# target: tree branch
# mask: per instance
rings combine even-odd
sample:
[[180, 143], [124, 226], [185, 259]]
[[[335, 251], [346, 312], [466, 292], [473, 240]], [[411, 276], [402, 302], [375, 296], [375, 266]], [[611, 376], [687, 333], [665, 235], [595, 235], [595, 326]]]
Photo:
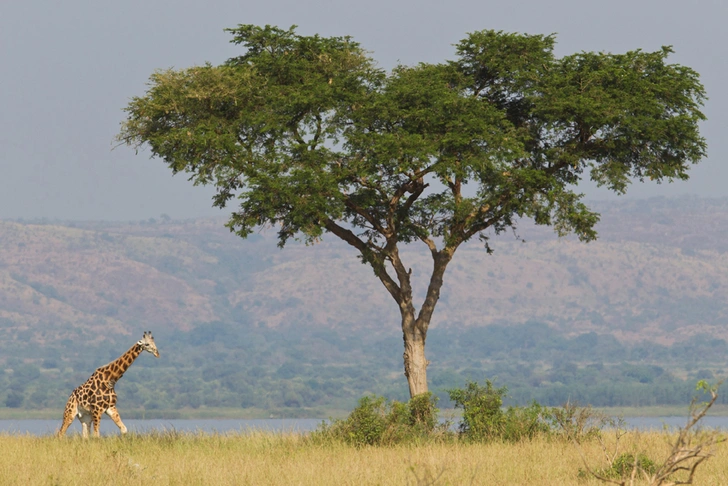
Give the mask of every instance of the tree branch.
[[433, 270], [428, 287], [425, 299], [420, 309], [417, 319], [417, 324], [423, 333], [426, 333], [440, 295], [440, 291], [443, 284], [443, 277], [448, 264], [451, 261], [455, 248], [447, 248], [440, 251], [433, 251]]
[[[478, 223], [472, 224], [468, 230], [463, 232], [463, 241], [466, 241], [476, 234], [490, 227], [503, 217], [502, 211], [496, 211], [491, 218], [479, 224]], [[475, 211], [468, 215], [463, 227], [467, 227], [469, 223], [468, 220], [478, 219], [478, 218], [494, 208], [494, 206], [490, 204], [484, 204]], [[510, 190], [502, 194], [498, 200], [496, 207], [500, 205], [501, 209], [503, 205], [511, 196]]]
[[401, 209], [405, 212], [409, 212], [412, 205], [421, 195], [425, 188], [429, 187], [429, 184], [425, 184], [423, 180], [419, 178], [418, 182], [418, 186], [416, 190], [412, 192], [403, 205]]
[[372, 267], [376, 276], [381, 280], [385, 287], [396, 301], [400, 303], [402, 299], [402, 290], [387, 272], [382, 254], [362, 240], [349, 230], [340, 226], [331, 219], [327, 219], [324, 224], [326, 230], [332, 233], [358, 250], [361, 254], [365, 262], [369, 263]]
[[437, 247], [434, 241], [430, 238], [425, 236], [421, 236], [420, 239], [423, 243], [425, 243], [430, 250], [433, 255], [437, 253]]
[[311, 144], [311, 149], [315, 148], [318, 144], [318, 142], [322, 133], [322, 119], [320, 115], [320, 113], [316, 113], [315, 117], [316, 121], [316, 131]]
[[354, 180], [362, 186], [377, 192], [384, 198], [386, 198], [387, 194], [380, 186], [372, 184], [367, 180], [363, 177], [359, 177]]
[[404, 315], [414, 316], [415, 310], [412, 300], [411, 275], [412, 271], [406, 269], [399, 255], [397, 247], [397, 239], [391, 238], [388, 242], [384, 250], [396, 273], [399, 282], [400, 294], [400, 300], [395, 299], [399, 305], [401, 314]]
[[370, 223], [374, 229], [384, 236], [387, 237], [391, 235], [391, 230], [384, 228], [381, 224], [376, 218], [363, 208], [354, 203], [348, 195], [344, 200], [344, 204], [350, 209], [362, 217]]
[[496, 215], [491, 218], [481, 223], [472, 225], [468, 230], [463, 232], [462, 240], [465, 241], [471, 238], [476, 234], [487, 229], [497, 222], [499, 218], [499, 215]]

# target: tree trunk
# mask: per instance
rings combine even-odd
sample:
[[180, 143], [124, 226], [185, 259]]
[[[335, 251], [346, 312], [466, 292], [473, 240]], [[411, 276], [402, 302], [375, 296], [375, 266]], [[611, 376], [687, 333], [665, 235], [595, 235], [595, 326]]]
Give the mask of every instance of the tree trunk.
[[404, 363], [404, 373], [407, 378], [411, 398], [424, 393], [428, 393], [427, 372], [426, 370], [429, 363], [425, 356], [426, 327], [424, 331], [418, 328], [412, 315], [412, 319], [403, 319], [402, 325], [403, 329], [404, 351], [403, 357]]
[[[415, 315], [411, 282], [412, 269], [407, 269], [401, 260], [397, 246], [398, 241], [395, 236], [390, 237], [384, 250], [375, 251], [348, 229], [343, 228], [330, 219], [326, 223], [325, 228], [359, 250], [365, 262], [371, 264], [375, 274], [380, 280], [400, 307], [404, 345], [404, 373], [408, 381], [411, 398], [428, 392], [427, 377], [427, 367], [429, 363], [425, 356], [425, 345], [427, 332], [443, 283], [443, 275], [459, 243], [451, 243], [441, 250], [437, 249], [435, 243], [428, 239], [423, 240], [430, 248], [433, 260], [433, 270], [429, 283], [425, 299], [418, 315]], [[396, 280], [391, 277], [385, 265], [386, 261], [390, 262], [396, 274]]]
[[402, 326], [404, 345], [404, 373], [407, 378], [411, 398], [428, 392], [427, 369], [429, 363], [425, 355], [425, 347], [427, 332], [439, 295], [443, 282], [443, 276], [447, 266], [452, 257], [452, 251], [433, 252], [433, 269], [425, 300], [420, 310], [419, 315], [415, 318], [410, 282], [410, 273], [398, 272], [402, 290], [407, 290], [402, 294], [403, 300], [399, 302], [402, 319]]

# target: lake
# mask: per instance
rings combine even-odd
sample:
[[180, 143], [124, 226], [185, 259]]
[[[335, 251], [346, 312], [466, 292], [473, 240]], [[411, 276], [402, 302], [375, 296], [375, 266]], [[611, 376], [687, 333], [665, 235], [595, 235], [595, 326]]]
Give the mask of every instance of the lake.
[[[130, 432], [141, 432], [172, 430], [187, 432], [200, 432], [211, 433], [269, 431], [274, 432], [305, 432], [314, 430], [322, 421], [322, 419], [252, 419], [248, 420], [236, 419], [193, 419], [189, 420], [177, 419], [128, 419], [123, 421]], [[34, 420], [0, 420], [0, 433], [15, 434], [47, 435], [52, 434], [60, 427], [61, 420]], [[100, 426], [101, 435], [109, 435], [118, 434], [119, 430], [111, 420], [102, 418]], [[66, 434], [81, 433], [81, 423], [75, 420]]]
[[[195, 432], [214, 433], [267, 431], [272, 432], [306, 432], [314, 430], [324, 419], [193, 419], [189, 420], [175, 419], [151, 419], [137, 420], [123, 420], [129, 431], [142, 433], [152, 431], [174, 430], [180, 432]], [[40, 436], [53, 434], [60, 427], [60, 420], [32, 420], [0, 420], [0, 434], [27, 434]], [[673, 428], [685, 426], [687, 419], [684, 415], [670, 417], [625, 417], [625, 422], [629, 427], [643, 429], [662, 429], [664, 425]], [[728, 429], [728, 416], [707, 416], [701, 423], [704, 427]], [[101, 420], [100, 430], [102, 435], [110, 435], [119, 434], [118, 429], [109, 418]], [[68, 435], [81, 432], [81, 423], [77, 419], [69, 429]]]

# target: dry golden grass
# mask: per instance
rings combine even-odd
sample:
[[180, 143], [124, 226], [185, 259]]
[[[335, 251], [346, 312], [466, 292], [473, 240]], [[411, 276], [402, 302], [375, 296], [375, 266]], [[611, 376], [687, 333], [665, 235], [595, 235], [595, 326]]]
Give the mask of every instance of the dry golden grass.
[[[603, 484], [596, 480], [577, 477], [584, 464], [575, 445], [563, 441], [543, 439], [514, 444], [432, 444], [358, 449], [340, 444], [315, 445], [300, 435], [267, 433], [216, 435], [169, 433], [106, 437], [83, 442], [78, 436], [64, 438], [0, 435], [0, 485], [138, 485], [151, 483], [165, 485], [459, 485], [576, 485], [583, 486]], [[667, 433], [628, 433], [620, 442], [623, 452], [644, 451], [651, 459], [659, 460], [667, 455], [669, 448]], [[716, 455], [698, 469], [695, 485], [728, 485], [728, 460], [725, 443], [716, 447]], [[591, 468], [603, 468], [606, 464], [599, 442], [593, 441], [582, 448]]]

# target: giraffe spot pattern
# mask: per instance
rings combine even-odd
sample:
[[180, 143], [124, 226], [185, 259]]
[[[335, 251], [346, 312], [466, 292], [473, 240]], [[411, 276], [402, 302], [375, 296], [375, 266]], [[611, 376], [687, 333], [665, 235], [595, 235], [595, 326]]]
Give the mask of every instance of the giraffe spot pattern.
[[77, 415], [85, 425], [88, 415], [93, 417], [94, 434], [98, 436], [98, 425], [102, 414], [108, 410], [113, 410], [110, 414], [123, 433], [127, 430], [115, 409], [117, 398], [114, 388], [115, 384], [134, 361], [144, 350], [148, 351], [158, 357], [158, 353], [151, 334], [145, 333], [143, 340], [138, 342], [118, 359], [96, 370], [86, 382], [74, 390], [69, 397], [64, 414], [64, 421], [59, 432], [60, 436], [64, 435], [68, 427]]

